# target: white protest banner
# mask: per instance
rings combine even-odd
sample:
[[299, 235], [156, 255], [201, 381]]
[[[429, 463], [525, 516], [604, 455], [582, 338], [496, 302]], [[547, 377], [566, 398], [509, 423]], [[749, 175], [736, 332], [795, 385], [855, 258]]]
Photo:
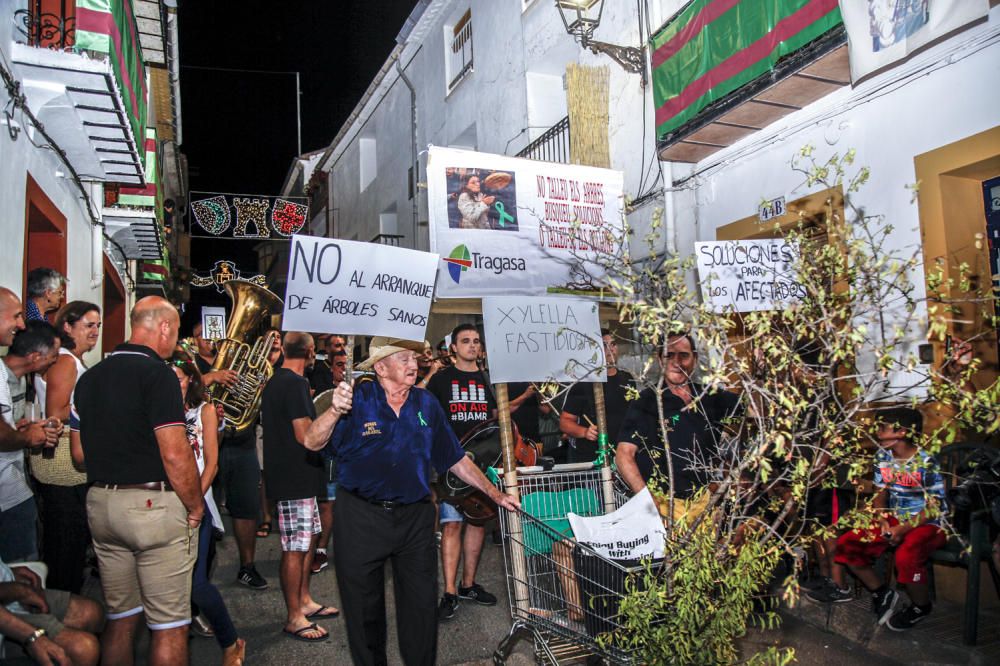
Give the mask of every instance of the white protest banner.
[[380, 335], [410, 340], [423, 340], [434, 289], [438, 258], [435, 254], [379, 244], [297, 235], [292, 236], [282, 328], [289, 330], [357, 335]]
[[870, 0], [866, 2], [841, 0], [839, 4], [843, 21], [847, 31], [852, 82], [856, 83], [873, 72], [905, 59], [925, 46], [944, 36], [987, 16], [990, 8], [989, 0], [925, 0], [914, 2], [891, 2]]
[[496, 383], [531, 381], [586, 382], [607, 381], [597, 302], [563, 297], [508, 297], [492, 296], [483, 299], [482, 303], [486, 346], [490, 367], [491, 380]]
[[560, 164], [433, 146], [429, 150], [427, 165], [431, 250], [441, 255], [437, 293], [439, 298], [475, 298], [492, 295], [516, 294], [541, 296], [554, 293], [592, 295], [605, 283], [605, 270], [599, 259], [620, 256], [628, 249], [623, 243], [623, 173], [594, 167]]
[[226, 336], [226, 312], [224, 307], [203, 306], [201, 310], [202, 326], [202, 338], [209, 340], [223, 340]]
[[704, 301], [712, 305], [714, 312], [742, 312], [780, 309], [789, 304], [796, 302], [805, 295], [804, 289], [797, 279], [794, 266], [798, 258], [797, 245], [780, 239], [704, 242], [694, 243], [699, 275]]
[[666, 534], [659, 512], [648, 488], [644, 489], [615, 511], [602, 516], [584, 517], [568, 511], [567, 516], [576, 541], [587, 545], [603, 557], [619, 560], [631, 560], [645, 558], [663, 558], [665, 551], [664, 547]]

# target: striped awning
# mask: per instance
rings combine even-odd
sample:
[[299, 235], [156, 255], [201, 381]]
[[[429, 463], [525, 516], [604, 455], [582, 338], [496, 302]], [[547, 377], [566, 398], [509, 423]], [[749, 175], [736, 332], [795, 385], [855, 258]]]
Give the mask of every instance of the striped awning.
[[694, 0], [652, 37], [650, 47], [657, 139], [662, 142], [678, 140], [702, 112], [746, 86], [769, 76], [778, 63], [834, 30], [842, 30], [842, 21], [837, 0]]

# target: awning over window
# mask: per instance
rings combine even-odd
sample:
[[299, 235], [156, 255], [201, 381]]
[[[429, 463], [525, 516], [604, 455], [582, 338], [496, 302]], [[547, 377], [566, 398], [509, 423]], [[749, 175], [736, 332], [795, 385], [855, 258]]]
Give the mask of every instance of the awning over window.
[[[693, 0], [651, 39], [651, 61], [657, 135], [663, 159], [695, 161], [760, 127], [729, 122], [730, 128], [716, 128], [728, 137], [707, 143], [706, 150], [687, 150], [685, 155], [663, 154], [668, 147], [704, 127], [743, 101], [814, 63], [844, 41], [842, 21], [837, 0]], [[839, 74], [829, 77], [821, 73], [806, 76], [795, 91], [798, 101], [815, 99], [844, 84]], [[786, 113], [802, 106], [770, 99], [770, 105]], [[801, 88], [812, 83], [820, 84], [804, 94]]]

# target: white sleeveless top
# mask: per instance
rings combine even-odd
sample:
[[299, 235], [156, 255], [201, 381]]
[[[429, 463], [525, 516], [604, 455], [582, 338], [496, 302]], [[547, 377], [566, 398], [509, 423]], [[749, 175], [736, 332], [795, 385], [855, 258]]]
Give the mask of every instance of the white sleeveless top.
[[[203, 473], [205, 466], [203, 443], [202, 409], [206, 403], [204, 402], [199, 405], [186, 411], [185, 416], [187, 437], [194, 453], [199, 474]], [[215, 528], [219, 530], [224, 531], [220, 513], [215, 502], [211, 486], [205, 494], [207, 507]]]
[[[37, 373], [34, 384], [37, 398], [43, 416], [45, 416], [47, 389], [47, 383], [41, 375]], [[79, 381], [83, 373], [87, 371], [87, 366], [69, 350], [64, 348], [59, 348], [59, 355], [68, 355], [73, 359], [76, 365], [77, 373], [76, 382]], [[71, 390], [70, 403], [72, 406], [75, 393], [75, 384], [72, 392]]]

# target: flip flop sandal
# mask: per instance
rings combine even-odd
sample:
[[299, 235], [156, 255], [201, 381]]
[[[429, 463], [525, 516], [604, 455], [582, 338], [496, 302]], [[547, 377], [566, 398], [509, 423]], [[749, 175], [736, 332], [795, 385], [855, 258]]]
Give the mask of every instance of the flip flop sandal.
[[317, 624], [313, 623], [292, 632], [286, 628], [281, 629], [283, 633], [292, 639], [310, 643], [324, 642], [330, 639], [328, 633], [318, 637], [308, 637], [304, 635], [307, 632], [320, 630]]
[[[308, 620], [325, 619], [332, 619], [337, 617], [340, 615], [340, 611], [326, 606], [322, 606], [315, 611], [305, 616]], [[333, 612], [326, 612], [331, 611]]]
[[259, 525], [256, 531], [256, 538], [265, 538], [269, 536], [272, 530], [271, 522], [265, 521]]

